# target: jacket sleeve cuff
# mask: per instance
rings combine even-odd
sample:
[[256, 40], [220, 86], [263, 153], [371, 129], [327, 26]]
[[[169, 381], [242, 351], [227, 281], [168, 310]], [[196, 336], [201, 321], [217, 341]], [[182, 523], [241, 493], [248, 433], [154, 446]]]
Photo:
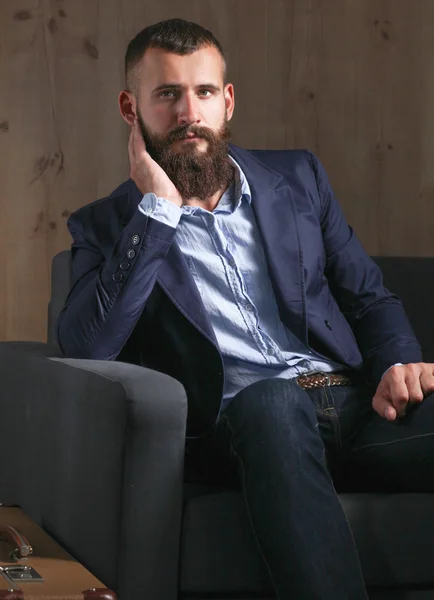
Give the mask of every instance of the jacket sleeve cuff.
[[423, 357], [420, 349], [417, 345], [410, 344], [406, 345], [399, 345], [391, 350], [383, 349], [375, 358], [373, 357], [368, 361], [369, 369], [370, 370], [375, 384], [378, 384], [387, 371], [393, 366], [399, 364], [406, 365], [404, 364], [423, 362]]

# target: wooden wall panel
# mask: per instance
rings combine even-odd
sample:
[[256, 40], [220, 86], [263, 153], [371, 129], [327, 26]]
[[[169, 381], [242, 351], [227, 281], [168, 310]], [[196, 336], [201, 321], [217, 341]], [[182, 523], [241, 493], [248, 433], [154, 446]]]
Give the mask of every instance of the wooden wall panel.
[[230, 77], [236, 88], [236, 112], [233, 122], [233, 141], [245, 147], [281, 148], [306, 147], [320, 155], [347, 216], [369, 253], [434, 256], [434, 4], [433, 0], [270, 0], [162, 0], [153, 3], [136, 0], [1, 0], [0, 5], [0, 276], [0, 339], [45, 339], [45, 333], [51, 257], [71, 243], [64, 223], [73, 210], [107, 193], [128, 176], [127, 131], [117, 112], [117, 94], [123, 83], [123, 57], [127, 42], [143, 27], [164, 18], [179, 17], [194, 20], [211, 29], [220, 40], [228, 57]]

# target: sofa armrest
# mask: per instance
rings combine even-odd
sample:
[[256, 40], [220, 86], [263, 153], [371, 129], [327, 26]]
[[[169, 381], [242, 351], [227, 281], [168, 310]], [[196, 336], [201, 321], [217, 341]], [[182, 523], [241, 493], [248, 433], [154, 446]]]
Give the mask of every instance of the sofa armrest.
[[0, 343], [0, 499], [19, 503], [107, 585], [117, 590], [123, 600], [139, 598], [145, 589], [153, 598], [174, 599], [177, 593], [178, 557], [181, 521], [183, 466], [187, 404], [184, 389], [177, 381], [161, 373], [125, 363], [44, 357], [30, 348], [17, 349], [6, 343]]

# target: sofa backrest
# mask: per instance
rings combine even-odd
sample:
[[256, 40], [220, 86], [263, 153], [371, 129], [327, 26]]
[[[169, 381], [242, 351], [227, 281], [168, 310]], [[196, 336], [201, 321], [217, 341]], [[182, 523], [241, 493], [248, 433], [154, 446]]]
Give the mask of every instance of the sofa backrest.
[[[427, 362], [434, 362], [434, 258], [404, 257], [373, 257], [383, 272], [385, 286], [400, 297], [423, 350], [424, 358]], [[56, 346], [55, 335], [55, 323], [69, 292], [71, 284], [71, 251], [63, 251], [54, 257], [52, 264], [51, 291], [51, 298], [48, 310], [48, 342]]]
[[48, 308], [47, 333], [47, 341], [49, 345], [57, 347], [57, 344], [55, 332], [57, 319], [63, 307], [71, 287], [72, 276], [71, 263], [71, 251], [62, 251], [54, 257], [52, 261], [51, 280], [51, 296]]
[[383, 272], [384, 283], [387, 288], [398, 296], [401, 300], [418, 339], [422, 347], [425, 362], [434, 362], [434, 258], [424, 257], [373, 257]]

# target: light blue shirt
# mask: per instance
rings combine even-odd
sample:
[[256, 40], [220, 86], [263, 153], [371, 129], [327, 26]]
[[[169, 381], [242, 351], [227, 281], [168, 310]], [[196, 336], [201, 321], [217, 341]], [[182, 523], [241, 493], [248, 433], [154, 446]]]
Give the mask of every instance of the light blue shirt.
[[178, 206], [153, 194], [145, 194], [138, 207], [143, 213], [176, 229], [175, 239], [185, 257], [201, 296], [215, 334], [224, 362], [225, 379], [224, 398], [225, 404], [239, 391], [255, 381], [275, 377], [290, 379], [309, 372], [329, 372], [346, 370], [344, 366], [322, 358], [310, 351], [280, 320], [276, 301], [270, 278], [258, 228], [251, 204], [251, 193], [246, 177], [237, 163], [232, 159], [236, 168], [236, 177], [212, 212], [196, 206]]

